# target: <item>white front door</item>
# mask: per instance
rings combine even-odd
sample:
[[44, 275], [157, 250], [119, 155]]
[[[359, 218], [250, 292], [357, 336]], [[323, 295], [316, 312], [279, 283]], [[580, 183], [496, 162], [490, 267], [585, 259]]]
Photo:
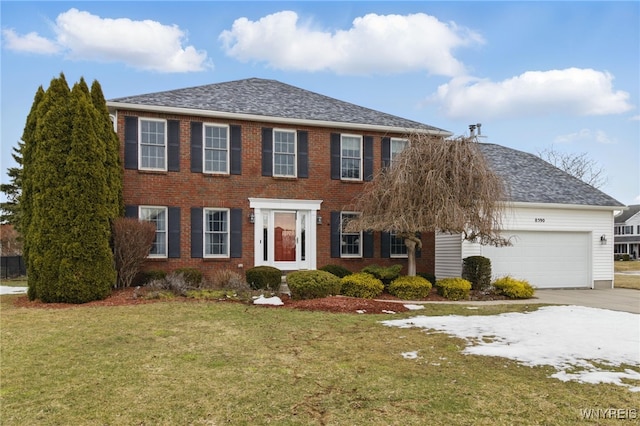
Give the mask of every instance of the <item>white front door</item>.
[[255, 224], [254, 240], [255, 256], [255, 266], [264, 265], [273, 266], [283, 271], [287, 271], [316, 268], [316, 229], [317, 211], [320, 207], [321, 201], [262, 199], [250, 199], [250, 205], [254, 210]]

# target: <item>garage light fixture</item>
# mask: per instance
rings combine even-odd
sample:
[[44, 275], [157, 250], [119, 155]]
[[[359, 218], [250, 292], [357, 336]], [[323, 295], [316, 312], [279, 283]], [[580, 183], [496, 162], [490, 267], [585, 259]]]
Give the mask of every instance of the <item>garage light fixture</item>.
[[605, 235], [604, 234], [600, 237], [600, 241], [601, 245], [605, 245], [607, 244], [607, 240]]

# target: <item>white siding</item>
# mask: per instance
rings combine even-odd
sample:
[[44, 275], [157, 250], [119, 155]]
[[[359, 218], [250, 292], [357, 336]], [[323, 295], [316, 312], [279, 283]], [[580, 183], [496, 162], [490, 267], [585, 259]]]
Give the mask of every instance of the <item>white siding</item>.
[[461, 246], [462, 238], [460, 234], [450, 234], [436, 233], [435, 239], [436, 243], [435, 256], [435, 273], [436, 279], [461, 276], [462, 266]]
[[[524, 231], [588, 233], [590, 240], [589, 246], [590, 256], [588, 264], [591, 286], [593, 286], [593, 281], [613, 281], [613, 210], [595, 208], [591, 209], [580, 207], [575, 208], [560, 206], [529, 205], [522, 203], [510, 208], [504, 215], [502, 226], [503, 231], [507, 236], [514, 235]], [[481, 255], [482, 247], [478, 244], [466, 242], [461, 243], [461, 259], [474, 255]], [[601, 235], [606, 237], [607, 243], [601, 244]], [[436, 239], [436, 256], [438, 250]]]

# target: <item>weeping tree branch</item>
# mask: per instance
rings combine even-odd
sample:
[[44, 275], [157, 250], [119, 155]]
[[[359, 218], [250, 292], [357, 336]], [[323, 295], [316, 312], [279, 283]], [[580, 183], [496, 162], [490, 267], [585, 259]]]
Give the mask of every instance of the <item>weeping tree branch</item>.
[[414, 236], [419, 232], [440, 232], [461, 234], [465, 239], [479, 242], [483, 244], [504, 245], [510, 244], [500, 236], [501, 222], [506, 196], [506, 187], [501, 178], [491, 169], [474, 139], [461, 137], [449, 140], [438, 137], [416, 133], [408, 136], [409, 143], [402, 153], [393, 160], [393, 165], [379, 171], [354, 201], [352, 209], [363, 213], [345, 225], [347, 231], [353, 232], [363, 230], [394, 232], [405, 238], [405, 243], [420, 241]]

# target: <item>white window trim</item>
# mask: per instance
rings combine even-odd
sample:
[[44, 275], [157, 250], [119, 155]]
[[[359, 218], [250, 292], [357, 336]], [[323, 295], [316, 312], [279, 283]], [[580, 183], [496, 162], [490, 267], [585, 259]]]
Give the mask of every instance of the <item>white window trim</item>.
[[[164, 210], [165, 223], [164, 240], [165, 254], [150, 254], [146, 257], [151, 258], [168, 258], [168, 236], [169, 232], [168, 225], [169, 227], [168, 212], [168, 208], [165, 206], [151, 206], [145, 205], [143, 206], [139, 206], [138, 211], [138, 216], [142, 221], [147, 219], [143, 219], [142, 210], [145, 209], [155, 209]], [[157, 228], [156, 231], [157, 234]]]
[[400, 138], [396, 138], [394, 137], [390, 139], [390, 144], [389, 148], [390, 154], [389, 163], [392, 167], [394, 160], [394, 153], [393, 148], [394, 142], [405, 142], [405, 150], [409, 143], [409, 139]]
[[[203, 246], [203, 257], [206, 258], [225, 258], [225, 259], [230, 257], [230, 243], [231, 235], [230, 224], [230, 209], [222, 208], [203, 208], [203, 226], [202, 230]], [[227, 229], [226, 250], [226, 254], [207, 254], [206, 251], [207, 220], [207, 212], [226, 212], [227, 224]]]
[[[230, 168], [230, 160], [231, 142], [230, 127], [229, 125], [214, 123], [203, 123], [202, 130], [202, 170], [204, 174], [223, 175], [228, 175]], [[227, 138], [226, 161], [226, 171], [207, 171], [206, 166], [206, 128], [209, 127], [226, 128], [227, 132]]]
[[[272, 135], [272, 160], [273, 176], [282, 177], [297, 177], [297, 160], [298, 156], [297, 147], [297, 133], [295, 130], [274, 128]], [[276, 153], [275, 148], [276, 140], [275, 136], [276, 132], [288, 133], [292, 133], [294, 136], [294, 161], [293, 165], [294, 167], [294, 171], [292, 175], [284, 174], [276, 174], [275, 171], [276, 167], [276, 163], [275, 159]]]
[[389, 248], [390, 258], [408, 258], [408, 253], [402, 254], [394, 254], [392, 251], [393, 246], [391, 243], [394, 237], [394, 233], [389, 232]]
[[[361, 230], [359, 233], [359, 254], [345, 254], [342, 252], [343, 234], [343, 215], [356, 215], [358, 216], [362, 214], [359, 212], [345, 211], [341, 211], [340, 214], [340, 258], [363, 258], [363, 233]], [[357, 234], [354, 232], [352, 233], [347, 233], [347, 235], [352, 235]]]
[[[362, 181], [364, 172], [363, 169], [363, 155], [364, 157], [363, 148], [363, 136], [354, 134], [340, 134], [340, 174], [341, 180], [354, 181]], [[359, 178], [354, 178], [342, 177], [342, 166], [343, 154], [342, 156], [343, 150], [343, 141], [345, 137], [354, 138], [359, 138], [360, 148], [359, 168], [360, 174]]]
[[[168, 171], [168, 135], [167, 120], [163, 119], [150, 118], [144, 117], [139, 117], [138, 128], [138, 170], [164, 171]], [[142, 121], [147, 121], [160, 122], [164, 123], [164, 168], [144, 167], [142, 165]]]

